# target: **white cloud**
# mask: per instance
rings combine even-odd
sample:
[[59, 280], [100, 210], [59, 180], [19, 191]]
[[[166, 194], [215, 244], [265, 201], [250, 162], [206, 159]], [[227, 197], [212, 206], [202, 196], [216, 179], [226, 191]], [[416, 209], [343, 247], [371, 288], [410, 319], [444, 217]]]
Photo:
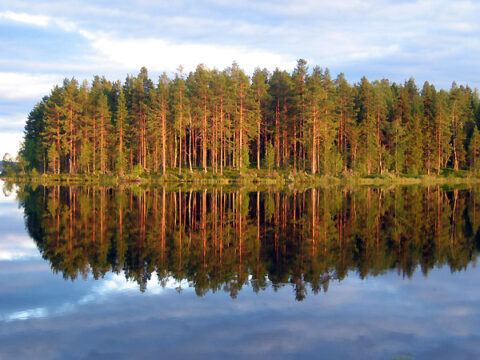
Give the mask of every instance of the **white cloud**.
[[40, 100], [44, 95], [48, 95], [55, 84], [61, 83], [63, 79], [62, 75], [48, 74], [16, 73], [17, 72], [0, 72], [0, 100], [25, 100], [29, 99]]
[[[9, 117], [1, 116], [0, 117], [0, 131], [8, 131], [15, 132], [22, 131], [25, 125], [26, 119], [26, 115], [23, 113], [13, 113], [8, 116]], [[4, 154], [0, 154], [2, 157], [3, 155]]]
[[4, 154], [7, 153], [11, 154], [15, 158], [18, 152], [20, 145], [23, 140], [23, 132], [18, 131], [16, 132], [0, 132], [0, 158], [3, 158]]
[[441, 25], [445, 30], [454, 32], [459, 33], [466, 33], [466, 34], [474, 32], [478, 30], [478, 25], [473, 23], [463, 22], [453, 21], [451, 22], [445, 22]]
[[26, 13], [23, 13], [8, 11], [4, 12], [0, 12], [0, 19], [5, 19], [7, 20], [35, 26], [44, 27], [55, 25], [64, 31], [70, 32], [78, 30], [75, 23], [67, 20], [63, 18], [59, 18], [42, 15], [34, 15]]
[[92, 58], [87, 56], [83, 57], [78, 56], [77, 60], [81, 58], [81, 62], [59, 59], [55, 61], [43, 61], [32, 59], [27, 59], [23, 60], [19, 59], [0, 59], [0, 68], [6, 69], [18, 69], [20, 72], [29, 74], [52, 73], [52, 72], [61, 73], [59, 76], [51, 75], [58, 79], [66, 77], [70, 77], [74, 75], [78, 76], [80, 74], [88, 74], [88, 76], [99, 71], [99, 64], [88, 60]]
[[[96, 283], [92, 290], [92, 294], [87, 295], [87, 297], [81, 300], [80, 303], [84, 303], [94, 299], [98, 300], [98, 296], [107, 296], [112, 293], [123, 292], [133, 292], [137, 293], [139, 291], [139, 287], [138, 283], [132, 280], [126, 280], [124, 271], [120, 274], [110, 273], [105, 279], [98, 283]], [[172, 277], [169, 277], [164, 284], [160, 284], [158, 280], [157, 273], [153, 271], [150, 278], [147, 282], [146, 289], [146, 293], [153, 294], [161, 294], [166, 289], [175, 289], [179, 288], [186, 289], [190, 288], [188, 281], [184, 280], [177, 280]]]
[[210, 67], [215, 67], [221, 69], [228, 67], [235, 61], [248, 72], [252, 72], [256, 66], [266, 67], [272, 69], [276, 67], [290, 69], [294, 67], [296, 61], [286, 56], [263, 50], [257, 50], [239, 46], [223, 46], [210, 44], [188, 43], [174, 43], [166, 40], [155, 38], [138, 38], [122, 39], [102, 34], [95, 37], [88, 33], [88, 37], [92, 42], [93, 47], [104, 62], [109, 62], [120, 68], [128, 70], [135, 69], [145, 66], [150, 70], [165, 71], [173, 71], [181, 64], [187, 71], [194, 70], [197, 65], [202, 63]]
[[[15, 184], [13, 187], [11, 191], [12, 192], [7, 193], [7, 194], [3, 191], [2, 190], [4, 183], [3, 181], [0, 181], [0, 205], [3, 205], [0, 209], [6, 206], [9, 213], [16, 211], [14, 210], [21, 212], [21, 210], [17, 208], [17, 203], [15, 194], [16, 194], [17, 187]], [[3, 157], [3, 153], [1, 156]], [[0, 215], [2, 215], [1, 212]], [[9, 205], [4, 205], [7, 204]]]
[[13, 321], [24, 320], [32, 319], [37, 318], [46, 318], [48, 314], [47, 310], [44, 308], [35, 308], [33, 309], [29, 309], [7, 314], [4, 316], [0, 317], [3, 320], [7, 322]]
[[4, 12], [0, 12], [0, 19], [5, 19], [26, 24], [45, 27], [49, 25], [51, 19], [47, 16], [41, 15], [33, 15], [25, 13], [20, 13], [9, 11]]

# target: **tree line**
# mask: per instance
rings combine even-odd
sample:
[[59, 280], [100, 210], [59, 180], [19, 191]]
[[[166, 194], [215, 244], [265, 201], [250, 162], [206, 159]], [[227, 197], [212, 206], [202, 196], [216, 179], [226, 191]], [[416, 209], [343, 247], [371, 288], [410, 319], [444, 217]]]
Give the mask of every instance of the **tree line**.
[[143, 291], [149, 279], [157, 277], [163, 284], [173, 278], [179, 281], [187, 280], [200, 296], [210, 291], [228, 291], [234, 298], [244, 286], [251, 286], [256, 292], [272, 286], [277, 289], [290, 283], [299, 301], [309, 292], [327, 291], [330, 280], [342, 280], [351, 272], [358, 273], [361, 278], [380, 275], [392, 269], [409, 278], [419, 267], [426, 276], [430, 269], [445, 265], [453, 271], [461, 271], [477, 260], [480, 249], [480, 194], [478, 187], [454, 189], [437, 186], [382, 188], [363, 187], [359, 189], [331, 187], [298, 191], [279, 191], [270, 188], [262, 192], [227, 188], [200, 189], [153, 187], [52, 186], [32, 188], [18, 186], [18, 196], [25, 213], [26, 228], [54, 272], [63, 274], [66, 280], [93, 275], [97, 279], [111, 271], [124, 274], [126, 278], [137, 282]]
[[292, 73], [276, 69], [273, 73], [257, 68], [250, 78], [236, 63], [222, 71], [200, 65], [187, 75], [180, 66], [172, 79], [163, 73], [156, 83], [149, 78], [147, 68], [142, 68], [137, 76], [127, 76], [125, 82], [110, 82], [104, 77], [95, 76], [92, 82], [79, 84], [76, 79], [65, 79], [62, 86], [57, 86], [30, 111], [25, 128], [25, 138], [19, 154], [19, 163], [24, 170], [56, 174], [165, 174], [168, 169], [179, 172], [196, 170], [223, 175], [224, 169], [241, 171], [251, 168], [274, 170], [281, 169], [333, 176], [387, 174], [441, 174], [444, 169], [479, 171], [480, 167], [480, 104], [478, 91], [452, 83], [450, 90], [438, 90], [427, 82], [419, 89], [412, 78], [400, 85], [385, 79], [371, 82], [365, 77], [353, 85], [349, 84], [342, 73], [332, 80], [329, 70], [316, 66], [310, 70], [305, 60], [300, 59]]

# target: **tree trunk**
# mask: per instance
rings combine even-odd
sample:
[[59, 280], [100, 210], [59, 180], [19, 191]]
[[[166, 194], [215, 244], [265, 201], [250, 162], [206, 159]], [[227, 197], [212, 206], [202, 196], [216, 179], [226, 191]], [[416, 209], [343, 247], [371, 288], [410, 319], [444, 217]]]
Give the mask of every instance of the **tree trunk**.
[[92, 163], [93, 174], [97, 173], [96, 172], [96, 117], [94, 114], [93, 119], [93, 165]]
[[225, 140], [224, 142], [223, 113], [223, 96], [221, 96], [220, 101], [220, 174], [223, 175], [223, 170], [224, 154]]
[[240, 102], [239, 131], [239, 168], [241, 172], [243, 169], [243, 94], [240, 94]]
[[182, 125], [183, 115], [183, 96], [181, 88], [179, 93], [180, 99], [180, 107], [179, 126], [179, 154], [178, 158], [179, 162], [179, 175], [181, 175], [182, 171], [182, 131], [183, 123]]
[[[123, 159], [123, 119], [120, 124], [119, 133], [119, 155], [120, 159]], [[124, 163], [122, 162], [120, 166], [119, 173], [120, 177], [124, 175]]]
[[203, 101], [204, 99], [204, 104], [203, 124], [202, 145], [203, 149], [202, 154], [202, 161], [205, 174], [207, 171], [207, 99], [205, 94]]
[[162, 103], [162, 172], [164, 176], [166, 172], [166, 109], [164, 101]]
[[258, 106], [257, 128], [257, 169], [260, 169], [260, 152], [261, 132], [261, 105], [260, 98], [258, 98], [257, 106]]
[[275, 110], [275, 138], [274, 142], [276, 163], [277, 168], [281, 167], [280, 166], [280, 154], [279, 135], [279, 101], [277, 98], [277, 102]]
[[316, 174], [317, 170], [317, 165], [316, 160], [317, 162], [316, 153], [316, 131], [317, 133], [316, 126], [316, 120], [317, 114], [316, 107], [314, 107], [313, 110], [313, 122], [312, 141], [312, 174]]

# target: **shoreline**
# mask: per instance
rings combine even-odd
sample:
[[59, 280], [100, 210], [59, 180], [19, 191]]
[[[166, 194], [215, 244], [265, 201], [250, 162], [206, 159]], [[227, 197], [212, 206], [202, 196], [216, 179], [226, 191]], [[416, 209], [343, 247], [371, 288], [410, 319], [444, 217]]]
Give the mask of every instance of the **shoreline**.
[[468, 184], [480, 184], [480, 178], [469, 174], [454, 174], [435, 176], [428, 175], [410, 176], [377, 175], [364, 177], [360, 176], [335, 177], [320, 175], [313, 175], [301, 172], [249, 170], [244, 172], [234, 171], [225, 172], [223, 176], [216, 174], [199, 171], [188, 171], [181, 175], [170, 172], [165, 175], [144, 175], [140, 176], [128, 175], [123, 176], [113, 175], [89, 175], [77, 174], [73, 175], [65, 174], [56, 175], [50, 174], [34, 175], [0, 176], [4, 182], [38, 185], [170, 185], [202, 185], [219, 186], [238, 185], [261, 186], [269, 185], [286, 186], [297, 186], [301, 187], [341, 185], [347, 186], [406, 185], [433, 185]]

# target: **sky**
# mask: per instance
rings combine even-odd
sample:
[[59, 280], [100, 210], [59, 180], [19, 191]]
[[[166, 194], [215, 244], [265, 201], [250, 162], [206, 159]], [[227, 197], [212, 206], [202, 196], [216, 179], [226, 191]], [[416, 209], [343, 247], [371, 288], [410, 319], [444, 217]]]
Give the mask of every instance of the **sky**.
[[257, 67], [292, 71], [298, 58], [306, 59], [311, 68], [315, 65], [329, 69], [334, 77], [342, 71], [352, 84], [365, 75], [370, 80], [386, 78], [399, 83], [413, 76], [420, 87], [426, 79], [438, 88], [449, 88], [452, 81], [480, 88], [480, 24], [480, 0], [302, 0], [250, 0], [236, 1], [222, 0], [114, 1], [90, 0], [84, 1], [0, 0], [0, 156], [7, 152], [13, 155], [17, 152], [28, 113], [38, 101], [65, 78], [92, 79], [94, 75], [104, 75], [111, 80], [124, 80], [127, 74], [137, 74], [141, 66], [146, 66], [153, 80], [164, 71], [171, 75], [181, 64], [188, 73], [201, 63], [210, 68], [224, 69], [235, 61], [249, 74]]

